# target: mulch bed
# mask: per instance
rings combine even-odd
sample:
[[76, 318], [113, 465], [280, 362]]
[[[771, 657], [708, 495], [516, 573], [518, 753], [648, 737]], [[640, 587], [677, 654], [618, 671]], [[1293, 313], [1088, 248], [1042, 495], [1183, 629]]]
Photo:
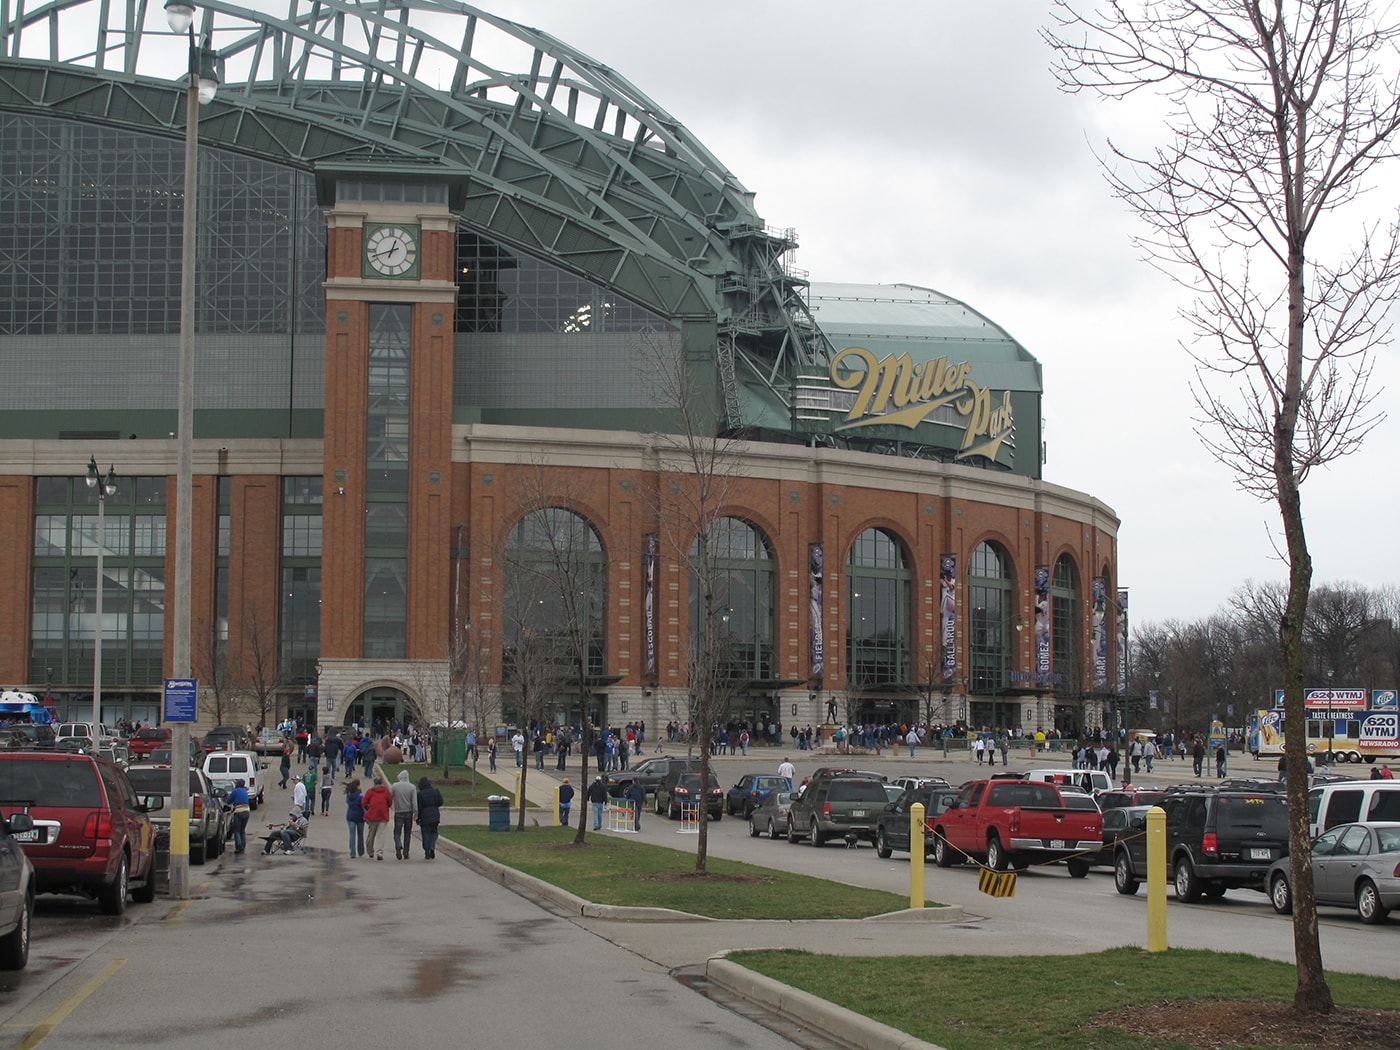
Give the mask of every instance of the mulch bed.
[[1087, 1027], [1116, 1026], [1139, 1035], [1177, 1040], [1208, 1050], [1264, 1046], [1283, 1047], [1365, 1047], [1369, 1050], [1400, 1050], [1400, 1012], [1339, 1006], [1329, 1015], [1299, 1017], [1288, 1003], [1253, 1001], [1186, 1001], [1143, 1006], [1098, 1015]]

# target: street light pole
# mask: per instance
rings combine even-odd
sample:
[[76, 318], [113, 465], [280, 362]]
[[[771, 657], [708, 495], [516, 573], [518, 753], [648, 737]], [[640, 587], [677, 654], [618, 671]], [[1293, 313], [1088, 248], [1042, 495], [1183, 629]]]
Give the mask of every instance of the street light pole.
[[[172, 655], [174, 677], [192, 679], [191, 641], [193, 419], [194, 409], [194, 315], [197, 203], [197, 139], [200, 103], [211, 101], [219, 83], [213, 69], [204, 69], [204, 50], [199, 46], [194, 29], [195, 6], [187, 0], [166, 0], [165, 9], [171, 31], [188, 35], [189, 49], [184, 160], [184, 207], [182, 227], [177, 439], [175, 561]], [[188, 844], [189, 778], [178, 774], [172, 778], [169, 894], [174, 899], [189, 899]], [[172, 757], [178, 771], [189, 763], [190, 723], [183, 721], [173, 722]]]
[[95, 457], [90, 457], [85, 481], [88, 488], [95, 490], [98, 503], [94, 635], [94, 678], [91, 720], [93, 727], [93, 741], [97, 742], [97, 728], [101, 721], [101, 687], [103, 628], [103, 590], [104, 574], [103, 559], [105, 547], [105, 498], [116, 493], [116, 482], [114, 468], [110, 466], [105, 479], [100, 476]]

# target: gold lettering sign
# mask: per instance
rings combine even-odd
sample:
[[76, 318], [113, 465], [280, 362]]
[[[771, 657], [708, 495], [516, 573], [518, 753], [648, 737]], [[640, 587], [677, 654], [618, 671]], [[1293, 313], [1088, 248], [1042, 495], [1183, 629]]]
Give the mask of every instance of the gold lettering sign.
[[849, 347], [838, 353], [831, 364], [831, 381], [840, 388], [858, 390], [854, 402], [838, 431], [874, 426], [899, 426], [914, 430], [937, 408], [949, 406], [965, 420], [964, 436], [956, 459], [979, 455], [995, 459], [1002, 445], [1015, 432], [1010, 390], [1002, 391], [998, 398], [991, 390], [980, 387], [969, 378], [970, 366], [966, 361], [954, 364], [945, 357], [916, 363], [909, 354], [891, 355], [879, 360], [867, 348]]

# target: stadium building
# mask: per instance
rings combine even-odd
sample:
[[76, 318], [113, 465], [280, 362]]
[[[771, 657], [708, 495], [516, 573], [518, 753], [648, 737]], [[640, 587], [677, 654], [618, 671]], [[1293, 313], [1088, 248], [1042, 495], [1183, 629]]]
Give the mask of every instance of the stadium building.
[[[291, 712], [323, 726], [376, 717], [511, 723], [537, 713], [571, 722], [687, 721], [697, 638], [714, 640], [735, 717], [805, 726], [837, 717], [1073, 729], [1099, 724], [1124, 679], [1115, 513], [1097, 499], [1043, 480], [1041, 366], [1018, 342], [971, 306], [920, 286], [813, 283], [789, 264], [798, 238], [763, 222], [747, 189], [676, 120], [615, 71], [544, 33], [447, 0], [376, 4], [299, 0], [271, 15], [217, 0], [197, 7], [189, 35], [172, 33], [159, 8], [97, 0], [7, 7], [0, 84], [0, 684], [50, 698], [59, 717], [88, 712], [99, 673], [103, 720], [160, 718], [163, 679], [184, 675], [173, 663], [187, 92], [183, 71], [196, 63], [218, 88], [198, 113], [189, 625], [202, 721], [266, 722]], [[530, 686], [526, 665], [543, 637], [559, 673]], [[87, 484], [90, 460], [115, 486]]]

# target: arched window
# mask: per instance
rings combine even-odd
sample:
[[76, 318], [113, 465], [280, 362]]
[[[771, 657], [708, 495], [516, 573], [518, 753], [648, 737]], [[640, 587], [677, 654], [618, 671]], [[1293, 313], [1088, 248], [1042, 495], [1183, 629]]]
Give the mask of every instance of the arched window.
[[[756, 527], [740, 518], [724, 517], [709, 524], [707, 548], [712, 586], [709, 601], [716, 660], [724, 677], [740, 679], [769, 679], [774, 678], [773, 655], [774, 564], [770, 544]], [[690, 549], [691, 573], [689, 596], [692, 654], [700, 652], [700, 632], [705, 616], [702, 582], [707, 578], [701, 562], [701, 544], [698, 536]]]
[[969, 655], [969, 689], [975, 693], [994, 693], [1009, 685], [1010, 660], [1009, 631], [1012, 603], [1012, 585], [1009, 569], [1009, 558], [1003, 548], [994, 543], [982, 542], [973, 552], [968, 580], [970, 626]]
[[848, 617], [847, 640], [848, 681], [853, 690], [909, 682], [911, 577], [901, 544], [893, 535], [881, 529], [868, 529], [859, 535], [851, 547], [848, 564]]
[[1067, 554], [1062, 554], [1054, 565], [1051, 584], [1052, 622], [1052, 667], [1057, 676], [1055, 687], [1056, 692], [1066, 695], [1078, 695], [1083, 688], [1083, 678], [1079, 629], [1079, 616], [1078, 573], [1072, 558]]
[[545, 664], [560, 676], [575, 675], [581, 653], [589, 676], [605, 673], [605, 559], [598, 534], [584, 518], [565, 508], [549, 507], [526, 514], [510, 533], [504, 554], [502, 629], [507, 678], [511, 677], [514, 661], [529, 658], [537, 670]]

